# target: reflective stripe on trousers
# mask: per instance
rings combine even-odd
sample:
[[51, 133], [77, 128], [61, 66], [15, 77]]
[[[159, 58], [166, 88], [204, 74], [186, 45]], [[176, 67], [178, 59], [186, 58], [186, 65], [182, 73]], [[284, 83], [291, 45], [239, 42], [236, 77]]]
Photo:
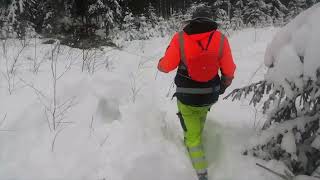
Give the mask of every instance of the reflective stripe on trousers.
[[202, 145], [199, 146], [191, 148], [188, 148], [189, 155], [191, 159], [193, 167], [194, 167], [198, 174], [198, 171], [202, 172], [205, 171], [208, 165]]
[[189, 106], [184, 104], [179, 101], [178, 102], [178, 108], [181, 115], [180, 117], [184, 127], [184, 132], [185, 144], [188, 150], [193, 166], [197, 172], [197, 173], [201, 173], [206, 172], [206, 171], [208, 164], [205, 157], [205, 153], [202, 144], [202, 139], [201, 135], [203, 130], [208, 111], [211, 106], [197, 107]]

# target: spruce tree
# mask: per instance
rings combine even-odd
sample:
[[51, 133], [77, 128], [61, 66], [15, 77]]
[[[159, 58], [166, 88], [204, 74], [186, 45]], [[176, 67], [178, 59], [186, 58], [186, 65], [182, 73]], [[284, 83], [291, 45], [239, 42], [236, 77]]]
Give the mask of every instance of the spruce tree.
[[244, 19], [245, 24], [250, 25], [255, 27], [258, 26], [262, 26], [266, 25], [270, 17], [266, 12], [268, 10], [267, 7], [266, 3], [262, 0], [248, 0], [247, 4], [244, 7], [243, 13]]
[[231, 25], [233, 29], [239, 29], [244, 26], [243, 19], [243, 10], [244, 4], [243, 0], [237, 0], [235, 4], [232, 7], [232, 12]]
[[292, 19], [302, 12], [303, 10], [307, 8], [307, 0], [291, 0], [290, 2], [289, 0], [288, 6], [289, 14], [288, 12], [286, 20], [289, 21], [291, 19]]
[[95, 25], [99, 27], [104, 27], [105, 29], [106, 36], [110, 35], [109, 34], [110, 29], [116, 26], [120, 21], [122, 17], [122, 9], [119, 4], [118, 0], [96, 0], [91, 4], [90, 4], [88, 12], [91, 19], [96, 20]]
[[30, 22], [32, 22], [32, 26], [34, 27], [36, 31], [40, 33], [42, 30], [44, 26], [44, 22], [48, 12], [49, 11], [48, 2], [47, 2], [43, 0], [29, 0], [24, 2], [24, 10], [22, 14], [20, 15], [23, 19], [22, 20]]
[[231, 10], [231, 5], [230, 0], [218, 0], [214, 3], [214, 7], [216, 14], [217, 21], [218, 21], [222, 24], [226, 24], [230, 22]]
[[279, 26], [283, 25], [285, 20], [285, 16], [288, 11], [288, 10], [284, 4], [279, 0], [271, 0], [273, 1], [269, 2], [270, 12], [269, 10], [270, 14], [268, 15], [270, 15], [273, 21], [273, 24]]
[[150, 2], [149, 5], [146, 11], [147, 12], [146, 17], [147, 17], [150, 24], [151, 24], [152, 28], [155, 28], [159, 21], [159, 19], [156, 14], [156, 10]]

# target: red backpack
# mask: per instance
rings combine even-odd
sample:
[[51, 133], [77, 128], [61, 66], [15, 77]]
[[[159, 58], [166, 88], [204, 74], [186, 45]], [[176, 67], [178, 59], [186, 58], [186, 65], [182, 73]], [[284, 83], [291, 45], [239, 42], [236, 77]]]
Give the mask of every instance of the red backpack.
[[216, 76], [216, 72], [212, 69], [216, 69], [216, 61], [220, 59], [222, 57], [224, 38], [225, 37], [221, 34], [220, 46], [218, 51], [218, 55], [217, 53], [212, 51], [213, 50], [208, 50], [208, 48], [212, 39], [214, 32], [214, 31], [210, 34], [206, 48], [203, 47], [200, 41], [198, 41], [198, 45], [200, 46], [202, 50], [201, 53], [196, 56], [187, 59], [185, 53], [185, 47], [183, 35], [184, 31], [180, 32], [179, 33], [179, 42], [182, 65], [182, 68], [186, 68], [189, 76], [192, 80], [200, 82], [207, 82], [211, 80]]

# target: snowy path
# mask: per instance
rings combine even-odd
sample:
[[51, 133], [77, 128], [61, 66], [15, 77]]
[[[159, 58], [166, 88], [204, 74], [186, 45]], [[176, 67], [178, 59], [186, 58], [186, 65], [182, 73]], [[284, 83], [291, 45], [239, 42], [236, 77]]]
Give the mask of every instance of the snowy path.
[[[255, 132], [256, 127], [262, 117], [259, 113], [255, 116], [256, 111], [253, 107], [247, 106], [248, 102], [233, 102], [220, 100], [212, 109], [209, 115], [206, 126], [204, 136], [205, 145], [210, 168], [209, 169], [210, 173], [209, 178], [217, 180], [225, 180], [238, 179], [242, 180], [257, 179], [268, 179], [276, 177], [267, 176], [265, 172], [255, 166], [255, 160], [249, 157], [241, 156], [241, 153], [245, 147], [246, 144]], [[272, 39], [273, 34], [278, 30], [274, 29], [267, 29], [263, 31], [259, 30], [256, 31], [251, 29], [252, 30], [247, 30], [234, 35], [230, 38], [230, 41], [237, 66], [237, 70], [236, 77], [229, 91], [237, 87], [245, 86], [247, 84], [256, 80], [262, 80], [264, 69], [262, 65], [266, 46], [268, 42]]]
[[[226, 101], [220, 101], [213, 107], [213, 112], [209, 114], [209, 121], [207, 131], [207, 136], [210, 137], [211, 132], [210, 123], [214, 127], [216, 123], [222, 128], [212, 128], [217, 130], [217, 135], [221, 137], [222, 141], [221, 156], [217, 165], [212, 166], [210, 173], [212, 179], [219, 180], [232, 180], [236, 179], [240, 180], [261, 179], [278, 179], [255, 166], [256, 161], [253, 158], [239, 155], [243, 152], [250, 139], [256, 132], [257, 126], [261, 125], [263, 120], [263, 116], [257, 112], [252, 106], [248, 106], [248, 102], [243, 100], [239, 102], [232, 102], [228, 100]], [[272, 38], [277, 29], [254, 30], [247, 30], [234, 35], [229, 39], [232, 47], [234, 58], [237, 65], [237, 70], [235, 79], [229, 90], [230, 91], [235, 88], [244, 86], [256, 81], [263, 79], [264, 68], [263, 63], [264, 55], [267, 44]], [[213, 149], [216, 148], [211, 143], [207, 143], [207, 146]], [[207, 151], [210, 157], [211, 151]]]
[[[210, 173], [209, 178], [217, 180], [225, 180], [238, 179], [242, 180], [257, 179], [271, 179], [275, 177], [269, 175], [262, 170], [255, 166], [255, 162], [254, 158], [241, 156], [241, 153], [249, 139], [255, 132], [256, 127], [261, 123], [261, 118], [259, 113], [255, 116], [256, 110], [248, 105], [245, 101], [233, 103], [229, 101], [220, 100], [212, 109], [209, 115], [204, 134], [205, 144], [210, 167], [209, 169]], [[229, 91], [236, 87], [240, 87], [263, 78], [264, 67], [262, 66], [266, 45], [272, 38], [273, 34], [278, 30], [274, 29], [255, 30], [249, 29], [234, 35], [230, 39], [231, 44], [235, 60], [238, 67], [236, 77], [232, 86]], [[157, 79], [152, 86], [153, 92], [158, 92], [151, 95], [156, 99], [160, 96], [158, 100], [163, 105], [159, 108], [167, 114], [168, 118], [166, 122], [172, 125], [171, 131], [174, 131], [180, 127], [175, 116], [176, 109], [175, 105], [175, 101], [170, 101], [171, 93], [169, 97], [165, 97], [172, 81], [174, 73], [169, 75], [163, 74], [157, 74]], [[186, 166], [185, 175], [178, 176], [179, 172], [174, 176], [158, 177], [158, 174], [153, 174], [145, 179], [193, 179], [194, 177], [188, 177], [190, 169], [189, 162], [184, 160], [185, 165], [180, 164], [179, 166]], [[179, 150], [184, 152], [179, 143], [182, 138], [176, 131], [170, 133], [179, 137], [170, 140], [179, 145]], [[180, 168], [172, 166], [177, 173]], [[156, 166], [158, 171], [164, 167]], [[138, 175], [137, 179], [142, 176]], [[150, 47], [154, 47], [152, 44]], [[167, 164], [163, 166], [167, 167]], [[152, 76], [151, 72], [149, 75]]]
[[[220, 137], [221, 141], [220, 155], [214, 155], [219, 157], [217, 164], [214, 159], [210, 162], [214, 165], [210, 167], [210, 178], [216, 180], [233, 180], [268, 179], [268, 180], [277, 178], [269, 174], [255, 166], [256, 161], [253, 158], [240, 155], [249, 141], [249, 139], [255, 132], [255, 128], [260, 122], [261, 116], [258, 112], [257, 116], [254, 107], [248, 106], [248, 102], [244, 101], [238, 102], [233, 102], [227, 101], [220, 101], [213, 107], [213, 112], [209, 114], [209, 122], [207, 128], [206, 134], [207, 139], [214, 139], [207, 143], [208, 149], [208, 157], [212, 156], [212, 151], [216, 148], [214, 143], [215, 137]], [[268, 42], [272, 39], [273, 33], [278, 30], [273, 29], [268, 29], [264, 31], [247, 30], [234, 35], [230, 39], [231, 44], [235, 61], [237, 65], [237, 70], [236, 77], [229, 91], [237, 87], [241, 87], [258, 80], [262, 80], [264, 70], [262, 65], [266, 46]], [[216, 131], [216, 135], [214, 136], [214, 131]]]
[[[92, 75], [81, 72], [81, 63], [75, 63], [71, 70], [58, 82], [58, 99], [63, 100], [75, 96], [76, 102], [63, 121], [72, 122], [59, 133], [49, 131], [42, 105], [32, 89], [28, 88], [21, 88], [12, 95], [8, 95], [5, 88], [0, 88], [0, 119], [7, 113], [7, 118], [0, 128], [14, 131], [5, 133], [0, 131], [0, 179], [35, 180], [51, 179], [64, 180], [68, 179], [83, 180], [194, 180], [195, 176], [182, 141], [182, 130], [176, 115], [176, 101], [170, 99], [174, 90], [171, 85], [175, 73], [163, 74], [155, 72], [158, 58], [162, 55], [168, 43], [168, 38], [132, 42], [123, 52], [104, 50], [109, 52], [108, 57], [98, 57], [103, 61], [110, 57], [109, 71], [101, 70]], [[270, 176], [264, 171], [255, 166], [256, 160], [250, 157], [241, 156], [242, 151], [255, 131], [254, 125], [259, 123], [260, 116], [255, 117], [255, 109], [247, 105], [246, 101], [234, 103], [220, 100], [212, 109], [207, 120], [204, 134], [207, 156], [210, 164], [209, 177], [213, 180], [249, 180], [253, 179], [266, 180], [276, 180], [275, 176]], [[255, 30], [250, 29], [239, 32], [230, 38], [230, 42], [238, 69], [233, 85], [228, 90], [245, 85], [249, 83], [263, 78], [263, 69], [255, 72], [263, 62], [264, 52], [267, 44], [277, 30], [272, 28]], [[50, 95], [50, 64], [45, 64], [37, 76], [25, 71], [21, 72], [20, 77]], [[33, 51], [31, 47], [25, 55], [32, 58]], [[5, 81], [0, 81], [0, 87], [6, 87]], [[76, 60], [81, 52], [74, 51]], [[67, 55], [62, 55], [62, 59], [66, 59]], [[52, 149], [53, 138], [56, 140]]]

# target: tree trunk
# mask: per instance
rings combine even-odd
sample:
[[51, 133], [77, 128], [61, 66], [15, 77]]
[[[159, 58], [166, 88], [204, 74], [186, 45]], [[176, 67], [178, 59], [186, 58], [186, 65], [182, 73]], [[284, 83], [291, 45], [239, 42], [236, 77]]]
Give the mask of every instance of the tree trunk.
[[109, 35], [109, 23], [106, 21], [104, 21], [105, 27], [105, 29], [106, 39]]

